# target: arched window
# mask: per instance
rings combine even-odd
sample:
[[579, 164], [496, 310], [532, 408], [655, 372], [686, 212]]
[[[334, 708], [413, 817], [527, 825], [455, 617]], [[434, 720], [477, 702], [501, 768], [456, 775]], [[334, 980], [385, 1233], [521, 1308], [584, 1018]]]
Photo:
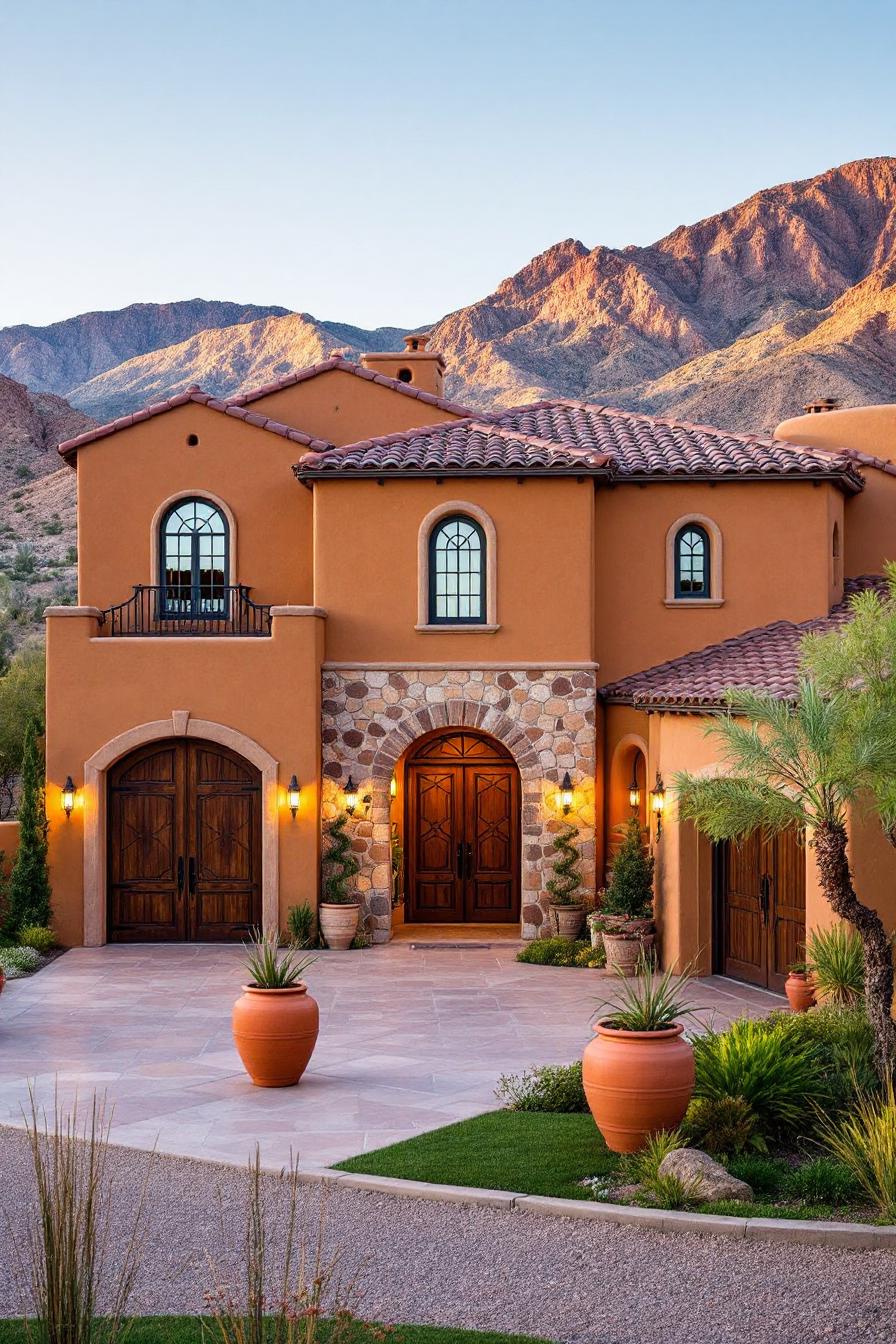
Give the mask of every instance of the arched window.
[[707, 599], [711, 597], [711, 555], [709, 535], [705, 528], [695, 523], [687, 523], [677, 531], [674, 542], [675, 594], [676, 599]]
[[180, 500], [165, 512], [161, 521], [159, 547], [163, 612], [168, 617], [227, 616], [228, 554], [228, 527], [223, 513], [209, 501], [197, 498]]
[[431, 531], [429, 541], [429, 624], [484, 624], [487, 618], [486, 605], [486, 543], [484, 531], [477, 521], [463, 515], [451, 515], [440, 520]]

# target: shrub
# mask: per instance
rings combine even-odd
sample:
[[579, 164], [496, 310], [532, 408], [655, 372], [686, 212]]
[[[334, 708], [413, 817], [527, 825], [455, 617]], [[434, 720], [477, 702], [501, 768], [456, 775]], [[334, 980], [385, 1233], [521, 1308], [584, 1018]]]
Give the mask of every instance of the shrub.
[[307, 902], [306, 902], [300, 905], [293, 905], [288, 908], [287, 919], [287, 926], [291, 941], [297, 946], [303, 948], [311, 946], [314, 940], [315, 922], [314, 912]]
[[514, 1111], [556, 1113], [579, 1113], [588, 1111], [582, 1080], [582, 1062], [578, 1061], [571, 1064], [538, 1066], [525, 1071], [520, 1075], [502, 1075], [495, 1090], [496, 1097], [503, 1102], [506, 1108]]
[[19, 932], [19, 943], [21, 947], [31, 948], [41, 954], [45, 954], [55, 947], [56, 941], [54, 933], [49, 927], [38, 925], [26, 925]]
[[841, 1162], [825, 1156], [821, 1156], [790, 1172], [785, 1182], [786, 1193], [792, 1198], [811, 1204], [824, 1204], [839, 1205], [851, 1202], [857, 1198], [860, 1188], [852, 1171]]
[[823, 1109], [829, 1114], [835, 1114], [850, 1108], [858, 1095], [874, 1094], [879, 1088], [879, 1079], [874, 1060], [874, 1035], [864, 1007], [838, 1007], [824, 1005], [803, 1013], [778, 1012], [763, 1021], [762, 1028], [770, 1032], [782, 1032], [789, 1041], [815, 1048], [825, 1061]]
[[562, 966], [588, 966], [606, 964], [600, 960], [600, 952], [583, 940], [570, 940], [557, 937], [542, 939], [536, 939], [528, 943], [517, 953], [516, 960], [528, 964]]
[[888, 1221], [896, 1221], [896, 1099], [893, 1082], [889, 1079], [880, 1097], [858, 1099], [854, 1111], [837, 1122], [829, 1122], [822, 1132], [823, 1139], [830, 1151], [850, 1172], [867, 1197]]
[[15, 979], [36, 970], [40, 964], [40, 955], [33, 947], [0, 947], [0, 964], [7, 979]]
[[45, 808], [42, 765], [37, 746], [35, 724], [30, 720], [25, 731], [22, 761], [21, 796], [19, 811], [19, 844], [10, 878], [8, 892], [8, 924], [15, 933], [26, 925], [49, 926], [51, 913], [51, 896], [47, 858], [47, 822]]
[[818, 999], [831, 1004], [854, 1005], [862, 1000], [864, 993], [864, 958], [861, 938], [855, 930], [841, 924], [825, 930], [816, 930], [807, 938], [806, 951], [807, 965], [813, 976]]
[[653, 894], [654, 856], [645, 850], [643, 829], [637, 817], [632, 817], [619, 829], [622, 837], [620, 845], [614, 857], [611, 877], [603, 898], [602, 913], [637, 918], [648, 918], [652, 912]]
[[716, 1156], [738, 1155], [753, 1147], [762, 1146], [763, 1141], [757, 1132], [757, 1119], [750, 1105], [742, 1096], [722, 1096], [698, 1098], [691, 1102], [683, 1126], [691, 1144]]
[[555, 905], [570, 905], [579, 904], [578, 894], [581, 884], [578, 850], [574, 841], [578, 834], [577, 827], [568, 821], [564, 828], [553, 841], [553, 848], [557, 856], [553, 864], [553, 875], [546, 885], [552, 901]]
[[822, 1102], [825, 1094], [823, 1067], [819, 1052], [811, 1045], [799, 1043], [782, 1030], [770, 1030], [751, 1019], [739, 1019], [722, 1033], [710, 1032], [693, 1040], [696, 1071], [695, 1097], [704, 1098], [742, 1098], [753, 1113], [756, 1123], [756, 1136], [764, 1139], [803, 1133], [812, 1126], [814, 1106]]
[[330, 846], [323, 862], [326, 871], [323, 883], [323, 900], [328, 903], [339, 904], [349, 904], [355, 901], [355, 897], [351, 890], [352, 880], [359, 872], [360, 866], [358, 861], [351, 852], [351, 839], [344, 831], [348, 821], [348, 815], [342, 812], [332, 821], [329, 828], [329, 840]]
[[790, 1172], [788, 1165], [783, 1161], [758, 1154], [743, 1154], [730, 1158], [726, 1165], [731, 1174], [750, 1185], [759, 1200], [778, 1197], [787, 1183]]

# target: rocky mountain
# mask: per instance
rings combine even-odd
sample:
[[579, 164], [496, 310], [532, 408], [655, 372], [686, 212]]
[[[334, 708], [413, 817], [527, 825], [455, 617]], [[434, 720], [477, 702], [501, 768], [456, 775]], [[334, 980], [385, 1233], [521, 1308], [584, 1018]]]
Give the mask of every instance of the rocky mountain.
[[0, 492], [44, 474], [58, 471], [61, 462], [55, 449], [61, 440], [81, 433], [96, 423], [92, 418], [60, 397], [49, 393], [31, 392], [25, 385], [0, 374]]

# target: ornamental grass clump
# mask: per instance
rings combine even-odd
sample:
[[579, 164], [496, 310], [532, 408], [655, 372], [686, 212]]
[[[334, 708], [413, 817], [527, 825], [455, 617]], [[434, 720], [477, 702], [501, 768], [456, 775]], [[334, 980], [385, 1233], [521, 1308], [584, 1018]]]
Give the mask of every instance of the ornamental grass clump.
[[831, 1153], [850, 1173], [868, 1199], [888, 1222], [896, 1222], [896, 1099], [893, 1082], [888, 1079], [879, 1097], [859, 1098], [853, 1111], [836, 1122], [829, 1122], [822, 1127], [822, 1139]]
[[616, 999], [600, 1001], [594, 1015], [599, 1016], [604, 1009], [611, 1009], [601, 1017], [602, 1025], [612, 1029], [633, 1032], [656, 1032], [666, 1030], [676, 1025], [678, 1019], [695, 1011], [688, 1004], [686, 991], [691, 979], [688, 970], [676, 977], [670, 969], [660, 975], [655, 975], [647, 958], [643, 954], [639, 960], [636, 976], [632, 979], [620, 975]]
[[297, 905], [290, 905], [287, 914], [287, 927], [291, 941], [296, 947], [307, 948], [313, 945], [315, 930], [315, 917], [314, 912], [308, 902]]
[[293, 988], [301, 983], [303, 975], [316, 959], [312, 956], [299, 956], [300, 949], [292, 947], [281, 950], [279, 932], [275, 929], [266, 930], [254, 929], [251, 933], [249, 942], [244, 944], [244, 962], [249, 978], [249, 982], [254, 988], [276, 990]]
[[844, 1006], [853, 1006], [862, 1002], [864, 995], [864, 957], [861, 939], [853, 929], [841, 924], [822, 930], [816, 930], [808, 937], [806, 945], [806, 966], [813, 979], [817, 1000], [830, 1004]]

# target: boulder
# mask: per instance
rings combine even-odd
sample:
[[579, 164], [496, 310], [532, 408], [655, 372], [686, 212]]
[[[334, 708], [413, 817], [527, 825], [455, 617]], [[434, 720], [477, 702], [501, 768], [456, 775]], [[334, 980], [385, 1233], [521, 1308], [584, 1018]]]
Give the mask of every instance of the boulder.
[[702, 1150], [691, 1148], [681, 1148], [668, 1153], [661, 1163], [659, 1169], [660, 1175], [674, 1175], [686, 1186], [693, 1189], [695, 1198], [703, 1202], [729, 1201], [752, 1202], [754, 1198], [753, 1190], [747, 1183], [734, 1177], [723, 1166]]

